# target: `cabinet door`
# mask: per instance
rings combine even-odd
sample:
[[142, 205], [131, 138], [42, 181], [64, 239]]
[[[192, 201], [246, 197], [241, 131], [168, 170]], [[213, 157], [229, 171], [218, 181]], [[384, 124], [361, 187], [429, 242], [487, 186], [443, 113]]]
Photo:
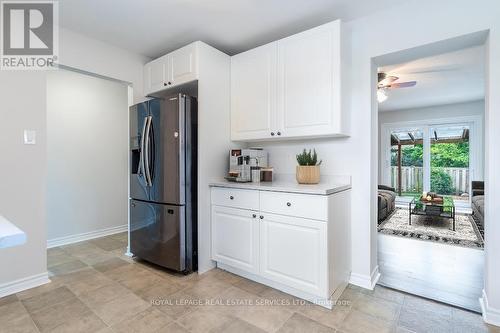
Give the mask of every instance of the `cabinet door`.
[[146, 64], [144, 68], [144, 87], [146, 95], [152, 93], [165, 89], [165, 84], [167, 79], [168, 65], [168, 56], [163, 56]]
[[339, 51], [340, 45], [340, 22], [333, 22], [278, 41], [278, 107], [278, 126], [281, 131], [281, 136], [288, 137], [296, 137], [333, 135], [340, 131], [340, 55]]
[[219, 206], [212, 206], [212, 259], [219, 262], [253, 273], [258, 273], [259, 266], [258, 262], [259, 252], [259, 221], [257, 213], [253, 211]]
[[168, 54], [169, 60], [168, 82], [170, 82], [170, 85], [177, 85], [189, 82], [197, 79], [197, 69], [196, 44], [191, 44], [172, 52]]
[[267, 139], [272, 137], [271, 133], [276, 134], [275, 121], [276, 66], [277, 46], [275, 42], [231, 57], [231, 136], [232, 140], [244, 140]]
[[312, 294], [328, 298], [327, 291], [327, 244], [326, 223], [308, 219], [289, 217], [279, 215], [262, 213], [264, 218], [260, 223], [260, 271], [262, 276], [269, 279]]

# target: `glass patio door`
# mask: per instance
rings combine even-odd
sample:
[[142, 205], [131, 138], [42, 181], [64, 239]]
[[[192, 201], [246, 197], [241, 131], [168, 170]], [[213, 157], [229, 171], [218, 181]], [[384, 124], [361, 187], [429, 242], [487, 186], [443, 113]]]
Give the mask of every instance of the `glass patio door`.
[[399, 196], [404, 196], [413, 197], [424, 190], [424, 172], [423, 168], [424, 162], [424, 147], [423, 143], [424, 133], [424, 128], [401, 128], [391, 132], [390, 141], [391, 139], [391, 165], [390, 169], [391, 175], [391, 186], [396, 189]]
[[390, 178], [391, 186], [395, 188], [399, 198], [413, 197], [424, 192], [434, 192], [440, 195], [452, 196], [456, 204], [466, 206], [470, 205], [471, 168], [470, 163], [470, 134], [471, 128], [470, 124], [459, 124], [424, 125], [410, 128], [395, 128], [390, 130]]
[[452, 196], [456, 204], [468, 204], [470, 197], [470, 146], [469, 142], [470, 132], [470, 125], [439, 125], [430, 128], [430, 191], [442, 195]]

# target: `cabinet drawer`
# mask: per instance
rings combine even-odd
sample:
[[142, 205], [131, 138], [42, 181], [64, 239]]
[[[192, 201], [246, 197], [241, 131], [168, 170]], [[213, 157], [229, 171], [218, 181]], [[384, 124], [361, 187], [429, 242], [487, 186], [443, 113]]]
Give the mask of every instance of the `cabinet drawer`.
[[254, 190], [246, 190], [227, 188], [216, 188], [212, 188], [211, 197], [211, 203], [215, 205], [231, 207], [254, 210], [259, 210], [259, 192]]
[[260, 194], [260, 207], [261, 211], [266, 212], [284, 215], [293, 216], [326, 221], [328, 218], [328, 197], [320, 195], [312, 195], [288, 193], [270, 192], [266, 192], [262, 191]]

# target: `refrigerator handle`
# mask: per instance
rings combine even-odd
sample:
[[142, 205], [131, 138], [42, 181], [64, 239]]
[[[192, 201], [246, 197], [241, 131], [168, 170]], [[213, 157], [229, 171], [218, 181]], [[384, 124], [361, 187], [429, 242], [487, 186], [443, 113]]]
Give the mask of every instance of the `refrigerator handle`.
[[145, 176], [145, 155], [144, 157], [145, 149], [145, 138], [146, 130], [148, 119], [148, 117], [145, 117], [144, 120], [141, 138], [140, 147], [140, 155], [139, 170], [139, 174], [141, 174]]
[[149, 152], [150, 144], [150, 132], [152, 119], [152, 115], [147, 117], [147, 122], [145, 134], [145, 141], [144, 146], [145, 150], [144, 163], [144, 170], [146, 178], [146, 184], [151, 187], [152, 185], [152, 181], [150, 171], [149, 161], [150, 157], [150, 150]]

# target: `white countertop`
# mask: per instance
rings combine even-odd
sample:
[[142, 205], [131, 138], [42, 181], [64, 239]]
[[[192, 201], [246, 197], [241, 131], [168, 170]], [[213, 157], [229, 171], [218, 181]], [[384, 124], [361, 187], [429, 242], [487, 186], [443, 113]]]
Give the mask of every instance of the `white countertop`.
[[224, 179], [216, 180], [209, 183], [209, 186], [214, 187], [220, 187], [244, 189], [255, 190], [281, 192], [296, 193], [322, 195], [328, 195], [350, 189], [351, 187], [351, 181], [350, 176], [328, 176], [322, 177], [319, 184], [314, 184], [310, 185], [304, 184], [298, 184], [295, 179], [295, 175], [275, 175], [275, 179], [273, 182], [247, 183], [230, 182]]
[[0, 214], [0, 249], [14, 246], [24, 244], [26, 241], [26, 236], [24, 232], [17, 227], [2, 216]]

